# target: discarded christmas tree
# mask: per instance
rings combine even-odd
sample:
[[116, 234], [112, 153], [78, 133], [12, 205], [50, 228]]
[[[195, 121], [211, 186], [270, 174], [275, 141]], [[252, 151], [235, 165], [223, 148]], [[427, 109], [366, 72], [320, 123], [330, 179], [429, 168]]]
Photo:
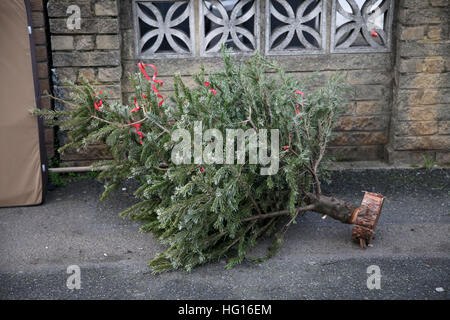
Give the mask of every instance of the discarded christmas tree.
[[[204, 70], [194, 76], [197, 86], [189, 89], [178, 75], [174, 79], [174, 97], [168, 102], [158, 91], [163, 84], [158, 80], [155, 66], [138, 64], [141, 70], [130, 79], [135, 89], [135, 96], [130, 99], [131, 107], [109, 102], [105, 94], [98, 92], [87, 82], [73, 88], [71, 107], [63, 111], [33, 111], [47, 119], [50, 125], [58, 124], [62, 130], [67, 130], [71, 142], [60, 149], [61, 153], [68, 148], [82, 149], [94, 142], [104, 142], [108, 147], [114, 160], [100, 161], [94, 166], [107, 166], [98, 178], [105, 181], [104, 197], [126, 179], [136, 179], [141, 186], [134, 192], [139, 201], [121, 214], [144, 222], [142, 230], [151, 232], [169, 248], [148, 263], [154, 273], [180, 268], [190, 269], [203, 263], [225, 257], [229, 258], [228, 268], [241, 262], [260, 237], [273, 236], [274, 242], [264, 260], [273, 255], [281, 244], [285, 232], [301, 213], [312, 211], [327, 215], [344, 223], [356, 223], [353, 239], [363, 244], [371, 239], [381, 208], [382, 196], [368, 193], [360, 208], [338, 199], [322, 195], [320, 181], [328, 177], [327, 167], [331, 161], [326, 154], [326, 147], [332, 136], [332, 129], [345, 103], [346, 82], [342, 74], [330, 78], [325, 87], [309, 92], [305, 92], [305, 84], [295, 80], [274, 63], [257, 54], [244, 63], [237, 62], [224, 51], [224, 70], [207, 75]], [[245, 147], [251, 151], [255, 141], [266, 141], [270, 146], [270, 155], [254, 152], [238, 153], [232, 141], [233, 152], [222, 153], [224, 142], [217, 132], [224, 133], [231, 129], [242, 130], [244, 137], [237, 144], [237, 149]], [[178, 132], [187, 132], [192, 138], [177, 155], [185, 156], [181, 164], [173, 154], [174, 148], [180, 148]], [[199, 151], [212, 151], [213, 157], [198, 155]], [[272, 135], [270, 143], [264, 134], [277, 131], [278, 137]], [[222, 160], [220, 156], [234, 158], [234, 163]], [[198, 126], [205, 135], [198, 140]], [[267, 159], [277, 159], [274, 167]]]

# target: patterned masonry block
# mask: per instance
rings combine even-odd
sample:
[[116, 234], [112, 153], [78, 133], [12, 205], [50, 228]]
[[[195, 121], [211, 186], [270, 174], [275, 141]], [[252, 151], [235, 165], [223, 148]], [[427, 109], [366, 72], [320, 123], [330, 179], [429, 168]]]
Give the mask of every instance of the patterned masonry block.
[[179, 58], [190, 57], [194, 55], [194, 5], [192, 0], [190, 1], [134, 1], [135, 45], [136, 55], [141, 58]]
[[221, 45], [224, 44], [228, 47], [233, 49], [234, 52], [242, 54], [251, 54], [259, 49], [259, 2], [256, 0], [201, 0], [199, 11], [200, 19], [200, 56], [216, 56], [220, 54]]
[[266, 0], [266, 54], [271, 55], [289, 55], [313, 53], [324, 53], [326, 45], [326, 1], [320, 0], [306, 0], [302, 1], [292, 0]]
[[340, 53], [363, 52], [389, 52], [391, 49], [391, 32], [392, 26], [394, 1], [390, 0], [333, 0], [331, 30], [331, 52]]

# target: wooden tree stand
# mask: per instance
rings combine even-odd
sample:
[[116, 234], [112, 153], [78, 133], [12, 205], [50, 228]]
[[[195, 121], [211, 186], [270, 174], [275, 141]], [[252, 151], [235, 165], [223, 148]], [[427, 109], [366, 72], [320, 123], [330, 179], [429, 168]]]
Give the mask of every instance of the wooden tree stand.
[[344, 223], [353, 224], [352, 240], [360, 244], [363, 249], [370, 243], [376, 227], [381, 211], [384, 198], [381, 194], [366, 192], [360, 206], [361, 207], [356, 207], [347, 202], [332, 197], [328, 197], [321, 194], [308, 193], [307, 195], [311, 204], [308, 209], [331, 217]]

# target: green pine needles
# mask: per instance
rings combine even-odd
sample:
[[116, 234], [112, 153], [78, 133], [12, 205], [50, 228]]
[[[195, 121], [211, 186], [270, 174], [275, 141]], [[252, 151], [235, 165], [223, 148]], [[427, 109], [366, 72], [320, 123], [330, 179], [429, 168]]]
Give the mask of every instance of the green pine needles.
[[[310, 92], [305, 90], [306, 84], [295, 80], [279, 66], [257, 54], [244, 63], [236, 62], [230, 54], [224, 51], [224, 71], [208, 74], [203, 70], [193, 77], [198, 86], [189, 89], [178, 75], [174, 79], [174, 97], [160, 105], [161, 98], [154, 92], [162, 84], [148, 80], [141, 72], [130, 78], [136, 94], [130, 98], [130, 106], [116, 102], [109, 102], [106, 95], [96, 92], [90, 83], [73, 86], [72, 101], [65, 111], [34, 110], [35, 114], [45, 117], [50, 125], [58, 125], [67, 132], [71, 142], [61, 148], [61, 152], [68, 148], [83, 149], [95, 142], [106, 143], [114, 159], [100, 162], [94, 166], [107, 166], [98, 177], [105, 182], [104, 197], [126, 179], [136, 179], [141, 186], [134, 193], [139, 202], [123, 212], [121, 216], [143, 221], [142, 231], [151, 231], [167, 249], [148, 263], [154, 273], [181, 268], [188, 270], [207, 262], [227, 257], [229, 268], [241, 262], [262, 236], [272, 236], [274, 241], [266, 257], [256, 260], [261, 261], [273, 255], [282, 242], [284, 233], [302, 212], [313, 209], [308, 193], [321, 194], [320, 179], [326, 178], [328, 158], [324, 152], [332, 134], [332, 129], [345, 102], [346, 82], [342, 75], [333, 76], [324, 87]], [[261, 164], [249, 164], [248, 154], [244, 164], [173, 164], [170, 153], [178, 141], [172, 141], [171, 134], [177, 129], [187, 129], [192, 135], [195, 121], [201, 121], [203, 131], [213, 128], [225, 133], [227, 129], [257, 130], [266, 129], [279, 129], [279, 171], [273, 175], [260, 175]], [[212, 141], [203, 141], [204, 148]]]

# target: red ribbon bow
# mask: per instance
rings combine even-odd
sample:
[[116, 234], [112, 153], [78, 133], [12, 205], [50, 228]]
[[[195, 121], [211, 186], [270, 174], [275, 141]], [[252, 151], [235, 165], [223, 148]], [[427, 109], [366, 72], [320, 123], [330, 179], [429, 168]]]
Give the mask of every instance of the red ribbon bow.
[[136, 128], [136, 132], [139, 136], [140, 138], [139, 142], [142, 146], [143, 143], [142, 140], [144, 136], [142, 132], [139, 131], [141, 126], [141, 125], [142, 124], [139, 123], [135, 124], [131, 125], [131, 126]]
[[[296, 90], [294, 92], [296, 95], [296, 97], [299, 93], [302, 97], [302, 101], [304, 97], [304, 93], [302, 91]], [[297, 114], [301, 113], [300, 112], [298, 103], [296, 107], [297, 109]], [[302, 102], [301, 104], [302, 108], [304, 105]]]
[[[152, 86], [154, 92], [156, 93], [157, 97], [161, 99], [160, 103], [159, 101], [159, 106], [161, 106], [163, 104], [164, 100], [163, 96], [160, 94], [156, 87], [154, 83], [158, 83], [162, 86], [161, 87], [163, 86], [163, 81], [159, 80], [156, 79], [157, 73], [157, 68], [153, 65], [150, 64], [146, 65], [145, 65], [140, 62], [139, 61], [138, 66], [145, 77], [148, 81], [153, 81]], [[145, 70], [148, 66], [149, 67], [153, 68], [155, 72], [154, 73], [152, 78], [151, 79]]]
[[[97, 111], [101, 111], [100, 108], [103, 104], [103, 102], [101, 98], [98, 102], [94, 102], [94, 107], [95, 107]], [[104, 93], [101, 90], [99, 93], [100, 95]], [[95, 96], [95, 97], [99, 97], [96, 93]]]
[[[137, 98], [135, 96], [134, 101], [136, 108], [135, 108], [129, 111], [131, 112], [135, 112], [139, 110], [140, 110], [140, 108], [137, 102]], [[143, 99], [144, 98], [146, 98], [148, 97], [144, 94], [142, 94]]]

